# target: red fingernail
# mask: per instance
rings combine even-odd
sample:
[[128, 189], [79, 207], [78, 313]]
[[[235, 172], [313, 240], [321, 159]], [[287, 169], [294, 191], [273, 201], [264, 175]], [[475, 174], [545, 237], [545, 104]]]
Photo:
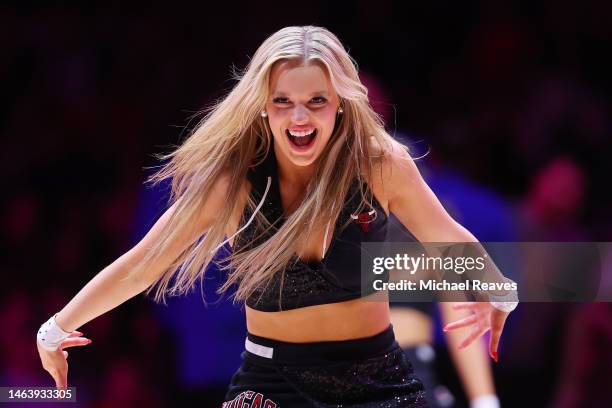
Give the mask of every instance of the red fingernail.
[[493, 353], [492, 351], [493, 358], [496, 363], [498, 362], [498, 353], [499, 352], [495, 351]]

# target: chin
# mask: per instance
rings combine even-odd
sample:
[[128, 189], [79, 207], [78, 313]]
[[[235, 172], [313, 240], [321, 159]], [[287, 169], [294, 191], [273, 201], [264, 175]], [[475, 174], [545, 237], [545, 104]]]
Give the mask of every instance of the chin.
[[304, 167], [308, 166], [314, 163], [321, 154], [318, 152], [314, 151], [310, 154], [302, 154], [296, 153], [292, 151], [290, 146], [285, 146], [284, 152], [287, 157], [291, 163], [297, 166]]

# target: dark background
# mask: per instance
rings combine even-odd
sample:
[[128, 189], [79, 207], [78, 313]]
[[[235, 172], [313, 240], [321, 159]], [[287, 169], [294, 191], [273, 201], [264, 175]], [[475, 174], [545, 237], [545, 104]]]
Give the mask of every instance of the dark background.
[[[495, 213], [460, 211], [462, 205], [475, 209], [469, 200], [479, 196], [495, 202], [511, 231], [503, 238], [525, 241], [611, 241], [612, 225], [609, 212], [610, 140], [612, 3], [603, 1], [448, 1], [406, 2], [381, 0], [350, 2], [257, 2], [191, 6], [166, 3], [121, 6], [112, 2], [78, 7], [24, 4], [0, 6], [0, 98], [2, 254], [0, 272], [5, 279], [0, 292], [0, 386], [53, 385], [51, 378], [40, 366], [33, 339], [37, 327], [66, 303], [92, 277], [137, 242], [163, 208], [163, 190], [144, 189], [145, 167], [159, 164], [151, 157], [182, 141], [197, 121], [194, 115], [232, 87], [231, 66], [244, 67], [264, 38], [286, 25], [322, 25], [337, 34], [357, 62], [371, 91], [373, 105], [387, 118], [389, 131], [410, 143], [416, 153], [430, 151], [420, 162], [425, 175], [442, 173], [447, 184], [432, 182], [432, 187], [452, 214], [484, 241], [495, 234], [480, 233], [476, 221], [490, 226], [500, 222]], [[77, 387], [78, 406], [171, 406], [179, 399], [203, 406], [217, 406], [240, 356], [245, 328], [241, 310], [225, 302], [203, 307], [198, 289], [192, 297], [172, 300], [167, 308], [140, 296], [80, 328], [94, 343], [83, 349], [71, 349], [69, 384]], [[612, 313], [609, 303], [589, 304], [527, 304], [512, 315], [510, 328], [504, 338], [495, 375], [502, 406], [605, 406], [610, 404]], [[457, 379], [449, 362], [441, 358], [440, 373], [464, 405]], [[450, 180], [466, 188], [441, 193]]]

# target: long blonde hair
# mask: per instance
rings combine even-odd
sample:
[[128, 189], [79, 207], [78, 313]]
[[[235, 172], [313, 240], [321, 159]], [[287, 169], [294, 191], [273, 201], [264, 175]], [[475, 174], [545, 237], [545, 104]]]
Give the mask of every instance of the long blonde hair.
[[[356, 62], [352, 59], [336, 36], [324, 28], [312, 26], [283, 28], [266, 39], [253, 56], [245, 70], [235, 74], [236, 85], [226, 97], [210, 108], [194, 131], [180, 147], [168, 154], [157, 156], [167, 162], [147, 180], [155, 184], [171, 177], [170, 204], [177, 205], [162, 233], [162, 237], [131, 272], [136, 274], [156, 259], [164, 248], [176, 240], [179, 231], [188, 226], [202, 209], [213, 185], [223, 175], [230, 178], [226, 205], [209, 229], [201, 234], [146, 291], [148, 295], [155, 287], [155, 301], [165, 301], [165, 297], [187, 293], [213, 260], [217, 248], [226, 242], [225, 229], [239, 200], [241, 188], [245, 182], [248, 168], [265, 157], [272, 142], [272, 135], [266, 120], [260, 116], [268, 96], [269, 77], [272, 67], [280, 61], [292, 60], [302, 64], [319, 63], [327, 69], [332, 85], [340, 97], [344, 114], [340, 116], [333, 134], [317, 162], [314, 175], [307, 188], [304, 201], [274, 233], [272, 237], [261, 244], [243, 251], [236, 251], [219, 266], [229, 272], [220, 293], [236, 284], [235, 300], [243, 300], [267, 283], [276, 272], [284, 275], [284, 269], [295, 254], [300, 237], [310, 237], [317, 226], [310, 221], [317, 219], [336, 220], [343, 206], [331, 203], [342, 203], [353, 179], [371, 175], [375, 160], [391, 148], [392, 138], [385, 130], [383, 120], [371, 109], [366, 88], [360, 81]], [[272, 223], [259, 212], [255, 221], [265, 229]], [[253, 211], [257, 204], [249, 197], [246, 204]], [[362, 191], [363, 205], [367, 199]]]

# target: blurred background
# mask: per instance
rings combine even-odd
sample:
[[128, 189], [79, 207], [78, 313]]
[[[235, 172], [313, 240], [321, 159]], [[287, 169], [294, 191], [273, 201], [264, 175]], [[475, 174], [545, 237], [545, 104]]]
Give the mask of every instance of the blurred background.
[[[612, 2], [602, 1], [452, 1], [406, 2], [383, 0], [345, 3], [317, 1], [294, 4], [273, 1], [191, 7], [161, 3], [124, 6], [109, 2], [72, 8], [55, 5], [0, 5], [0, 124], [3, 184], [0, 216], [2, 240], [0, 271], [5, 280], [0, 290], [0, 386], [53, 386], [52, 379], [41, 367], [34, 343], [35, 330], [97, 273], [136, 243], [165, 208], [166, 190], [145, 188], [146, 166], [157, 165], [151, 154], [169, 151], [171, 145], [180, 143], [197, 122], [197, 112], [227, 92], [235, 84], [230, 78], [231, 66], [243, 68], [266, 36], [287, 25], [322, 25], [336, 34], [357, 61], [375, 108], [386, 118], [389, 131], [410, 145], [418, 157], [422, 172], [447, 209], [482, 241], [612, 241], [609, 180], [611, 173], [611, 78]], [[218, 406], [242, 352], [245, 330], [243, 310], [214, 295], [215, 286], [223, 277], [212, 273], [205, 288], [210, 304], [205, 308], [197, 288], [192, 296], [172, 300], [164, 307], [141, 295], [80, 328], [94, 343], [70, 351], [69, 385], [77, 387], [78, 407], [166, 406]], [[502, 407], [612, 407], [612, 303], [523, 304], [512, 315], [500, 349], [500, 362], [493, 369]], [[447, 358], [437, 361], [438, 374], [456, 396], [454, 407], [467, 406], [459, 381]], [[437, 350], [444, 358], [445, 346], [438, 335]], [[611, 253], [603, 267], [612, 268]]]

